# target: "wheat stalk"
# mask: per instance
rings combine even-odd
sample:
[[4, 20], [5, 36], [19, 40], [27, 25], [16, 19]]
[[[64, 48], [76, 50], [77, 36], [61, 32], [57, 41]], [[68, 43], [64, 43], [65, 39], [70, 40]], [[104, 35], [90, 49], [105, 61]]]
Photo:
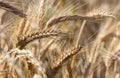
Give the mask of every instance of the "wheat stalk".
[[24, 37], [18, 39], [18, 43], [15, 45], [18, 47], [21, 49], [22, 49], [29, 43], [37, 39], [50, 37], [51, 36], [58, 36], [58, 35], [63, 33], [60, 31], [50, 30], [52, 31], [45, 31], [39, 32], [35, 32]]
[[5, 10], [9, 11], [15, 14], [16, 15], [21, 16], [19, 17], [25, 18], [26, 17], [26, 13], [25, 15], [22, 11], [11, 5], [2, 1], [0, 1], [0, 7], [4, 9]]

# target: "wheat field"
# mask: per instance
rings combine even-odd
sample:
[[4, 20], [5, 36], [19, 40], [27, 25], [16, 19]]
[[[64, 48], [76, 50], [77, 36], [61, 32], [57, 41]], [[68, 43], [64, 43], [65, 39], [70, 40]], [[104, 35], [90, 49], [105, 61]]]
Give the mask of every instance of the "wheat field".
[[120, 20], [120, 1], [118, 0], [0, 0], [0, 78], [120, 78], [120, 23], [119, 18]]

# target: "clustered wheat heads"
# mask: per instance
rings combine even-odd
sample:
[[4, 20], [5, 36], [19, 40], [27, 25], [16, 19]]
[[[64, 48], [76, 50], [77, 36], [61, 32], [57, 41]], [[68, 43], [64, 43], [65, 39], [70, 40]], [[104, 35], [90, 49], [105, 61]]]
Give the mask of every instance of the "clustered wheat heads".
[[[46, 78], [45, 70], [44, 67], [42, 67], [39, 61], [35, 58], [33, 53], [31, 51], [27, 50], [20, 50], [16, 48], [17, 49], [13, 49], [9, 51], [9, 52], [4, 54], [2, 58], [1, 56], [1, 61], [0, 62], [3, 62], [3, 60], [7, 62], [6, 63], [12, 68], [8, 70], [12, 71], [14, 69], [17, 73], [18, 74], [13, 73], [9, 73], [14, 77], [15, 77], [15, 75], [21, 78], [31, 77], [31, 78], [36, 75], [43, 78]], [[30, 72], [24, 72], [30, 75], [32, 76], [27, 76], [24, 74], [23, 73], [25, 70], [25, 68], [23, 70], [24, 65], [27, 67], [26, 69], [28, 69], [28, 71], [32, 69], [34, 69], [34, 71]], [[24, 64], [22, 68], [22, 61], [23, 63]], [[6, 58], [3, 58], [4, 57]]]
[[0, 1], [0, 7], [4, 9], [5, 10], [9, 11], [21, 17], [25, 18], [26, 16], [26, 14], [25, 14], [20, 10], [13, 6], [8, 3], [6, 3], [2, 1]]

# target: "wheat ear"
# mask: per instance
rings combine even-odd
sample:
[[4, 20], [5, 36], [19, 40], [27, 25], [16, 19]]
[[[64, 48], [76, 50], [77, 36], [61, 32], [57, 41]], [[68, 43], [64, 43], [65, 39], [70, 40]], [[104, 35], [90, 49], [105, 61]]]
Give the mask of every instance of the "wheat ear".
[[46, 25], [48, 27], [50, 27], [55, 24], [62, 22], [74, 20], [88, 20], [93, 21], [98, 20], [102, 20], [107, 17], [112, 17], [110, 18], [116, 19], [114, 16], [110, 15], [106, 15], [102, 14], [104, 15], [100, 14], [97, 14], [93, 15], [85, 15], [87, 16], [74, 15], [62, 16], [56, 17], [52, 19], [49, 20]]
[[0, 1], [0, 7], [3, 8], [3, 9], [11, 12], [14, 13], [14, 14], [24, 18], [26, 17], [26, 13], [25, 15], [22, 11], [11, 5], [2, 1]]
[[82, 48], [83, 47], [79, 46], [77, 47], [76, 47], [70, 50], [63, 53], [60, 57], [53, 61], [53, 65], [50, 67], [53, 69], [58, 68], [60, 66], [67, 60], [80, 51]]
[[27, 44], [37, 39], [50, 37], [51, 36], [58, 36], [58, 35], [63, 33], [60, 31], [50, 30], [52, 31], [45, 31], [39, 32], [35, 32], [24, 37], [18, 39], [18, 43], [15, 45], [20, 48], [18, 49], [23, 49]]

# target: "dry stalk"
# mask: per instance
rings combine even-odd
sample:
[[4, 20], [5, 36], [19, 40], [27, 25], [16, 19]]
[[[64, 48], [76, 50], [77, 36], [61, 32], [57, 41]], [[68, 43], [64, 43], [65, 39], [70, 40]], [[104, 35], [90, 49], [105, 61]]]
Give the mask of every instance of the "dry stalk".
[[0, 7], [7, 11], [9, 11], [15, 14], [16, 15], [21, 16], [19, 17], [25, 18], [26, 16], [26, 14], [25, 14], [20, 10], [13, 6], [8, 3], [6, 3], [2, 1], [0, 1]]
[[[79, 43], [80, 40], [84, 29], [85, 25], [87, 21], [85, 20], [83, 20], [83, 22], [79, 31], [79, 32], [76, 43], [76, 47], [78, 47]], [[71, 63], [71, 68], [73, 68], [75, 63], [75, 59], [74, 61], [75, 56], [73, 56], [73, 58], [71, 59], [73, 59]]]
[[80, 45], [79, 47], [75, 48], [74, 48], [71, 50], [64, 52], [63, 53], [60, 57], [53, 61], [53, 65], [50, 67], [53, 69], [58, 68], [60, 66], [67, 60], [80, 51], [82, 48]]
[[22, 49], [29, 43], [37, 39], [50, 37], [53, 36], [58, 36], [58, 35], [63, 33], [60, 31], [50, 30], [52, 31], [45, 31], [39, 32], [35, 32], [24, 37], [22, 37], [18, 39], [18, 43], [15, 45], [18, 47], [21, 49]]
[[24, 34], [23, 33], [23, 32], [25, 28], [25, 26], [27, 19], [21, 19], [20, 23], [19, 24], [19, 28], [18, 26], [19, 30], [18, 28], [18, 34], [19, 36]]

